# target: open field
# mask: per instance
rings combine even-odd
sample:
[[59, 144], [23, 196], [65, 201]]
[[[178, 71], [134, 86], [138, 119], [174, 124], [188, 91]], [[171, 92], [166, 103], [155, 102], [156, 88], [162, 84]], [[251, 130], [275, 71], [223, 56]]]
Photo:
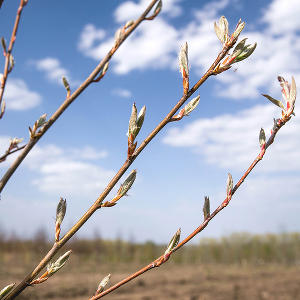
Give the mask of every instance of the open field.
[[[128, 299], [141, 299], [145, 300], [156, 299], [217, 300], [236, 299], [263, 299], [290, 300], [300, 299], [300, 266], [296, 267], [288, 267], [269, 265], [256, 267], [244, 266], [225, 266], [215, 265], [203, 266], [199, 265], [191, 266], [186, 266], [172, 265], [153, 270], [129, 284], [112, 293], [105, 298], [108, 299], [118, 299], [123, 300]], [[29, 288], [18, 299], [44, 299], [61, 300], [66, 299], [81, 300], [86, 299], [93, 294], [98, 283], [108, 272], [112, 272], [112, 284], [125, 277], [131, 271], [136, 269], [132, 266], [122, 266], [121, 270], [99, 266], [99, 272], [71, 268], [67, 268], [38, 287]], [[1, 271], [0, 283], [2, 286], [7, 283], [17, 279], [21, 279], [23, 274], [20, 269], [13, 272], [5, 272]], [[103, 269], [109, 269], [105, 273]]]
[[[201, 241], [199, 245], [188, 246], [177, 253], [164, 265], [147, 273], [107, 296], [106, 299], [134, 300], [167, 299], [206, 300], [246, 299], [295, 300], [300, 299], [300, 239], [298, 234], [253, 236], [245, 234], [241, 234], [215, 240], [212, 239]], [[144, 266], [162, 253], [165, 246], [152, 243], [136, 244], [120, 241], [105, 241], [98, 238], [94, 240], [73, 240], [67, 249], [72, 249], [73, 253], [66, 266], [47, 281], [35, 287], [28, 288], [18, 299], [43, 299], [62, 300], [70, 299], [79, 300], [87, 299], [92, 296], [101, 279], [109, 273], [112, 273], [111, 284], [115, 283]], [[12, 282], [18, 282], [29, 272], [47, 250], [50, 245], [38, 235], [34, 241], [26, 241], [3, 239], [0, 243], [0, 286], [2, 287]]]

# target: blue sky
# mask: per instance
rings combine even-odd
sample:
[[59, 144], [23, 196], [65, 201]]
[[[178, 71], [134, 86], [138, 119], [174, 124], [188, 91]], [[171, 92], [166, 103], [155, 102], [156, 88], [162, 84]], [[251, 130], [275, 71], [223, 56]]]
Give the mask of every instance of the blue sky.
[[[132, 103], [136, 102], [138, 109], [146, 104], [147, 110], [144, 125], [137, 139], [139, 144], [182, 96], [181, 79], [177, 64], [177, 57], [180, 46], [186, 41], [189, 45], [190, 81], [195, 83], [215, 58], [221, 46], [214, 32], [213, 23], [222, 15], [228, 17], [231, 32], [240, 17], [247, 24], [240, 38], [247, 37], [250, 43], [257, 42], [257, 48], [250, 58], [236, 65], [237, 69], [209, 79], [199, 90], [201, 98], [199, 106], [190, 116], [168, 125], [131, 166], [138, 171], [137, 180], [129, 193], [130, 197], [122, 198], [117, 206], [97, 212], [78, 235], [92, 237], [97, 230], [105, 239], [120, 236], [138, 241], [151, 240], [165, 243], [180, 226], [184, 237], [202, 222], [202, 208], [204, 196], [210, 195], [212, 210], [225, 199], [227, 172], [233, 173], [234, 182], [238, 180], [259, 151], [258, 136], [260, 128], [264, 127], [268, 136], [274, 117], [280, 117], [280, 110], [262, 97], [261, 92], [280, 98], [280, 89], [276, 79], [279, 74], [290, 80], [292, 75], [300, 86], [300, 6], [297, 0], [283, 1], [228, 1], [163, 0], [163, 12], [153, 22], [145, 22], [121, 47], [112, 60], [108, 72], [102, 81], [89, 87], [72, 105], [40, 141], [15, 174], [1, 195], [0, 208], [0, 229], [8, 233], [14, 232], [28, 238], [41, 226], [51, 234], [54, 230], [55, 209], [60, 196], [67, 198], [68, 208], [62, 231], [66, 231], [94, 201], [126, 158], [127, 144], [126, 134]], [[9, 78], [5, 95], [7, 110], [0, 128], [0, 151], [4, 152], [11, 137], [28, 137], [28, 128], [44, 113], [51, 115], [64, 100], [65, 92], [60, 80], [63, 75], [68, 78], [73, 91], [86, 78], [113, 43], [114, 32], [121, 26], [141, 13], [150, 1], [92, 1], [83, 6], [81, 1], [29, 1], [23, 13], [14, 52], [16, 65]], [[229, 207], [216, 217], [201, 235], [207, 237], [224, 235], [239, 231], [257, 233], [291, 231], [299, 231], [300, 191], [300, 121], [296, 103], [296, 116], [279, 134], [276, 142], [242, 187], [235, 195]], [[0, 14], [1, 33], [8, 41], [19, 1], [4, 1]], [[15, 157], [10, 157], [0, 168], [2, 175]], [[5, 61], [0, 57], [0, 71]], [[107, 199], [114, 197], [115, 189]]]

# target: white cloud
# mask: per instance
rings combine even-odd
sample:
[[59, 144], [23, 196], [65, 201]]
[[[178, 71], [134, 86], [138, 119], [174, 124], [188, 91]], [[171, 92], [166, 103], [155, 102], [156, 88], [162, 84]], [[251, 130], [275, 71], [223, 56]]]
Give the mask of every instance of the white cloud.
[[116, 88], [118, 89], [114, 89], [112, 92], [112, 94], [123, 98], [130, 98], [132, 95], [131, 91], [127, 90], [128, 89]]
[[[163, 140], [166, 144], [177, 147], [187, 147], [202, 157], [207, 163], [227, 169], [232, 169], [241, 170], [248, 166], [251, 160], [255, 158], [259, 151], [258, 135], [261, 127], [265, 129], [268, 138], [270, 130], [273, 125], [273, 118], [280, 116], [280, 110], [273, 104], [255, 106], [249, 109], [243, 110], [235, 114], [228, 114], [222, 115], [209, 119], [203, 119], [197, 120], [189, 124], [182, 128], [173, 128], [169, 130]], [[299, 118], [293, 118], [288, 124], [281, 129], [275, 142], [269, 149], [264, 159], [261, 171], [266, 172], [291, 171], [300, 171], [300, 140], [295, 137], [299, 135], [300, 129], [300, 122]]]
[[[161, 19], [157, 18], [156, 21], [151, 24], [153, 26], [142, 26], [136, 30], [136, 34], [126, 41], [118, 51], [118, 55], [114, 56], [114, 71], [119, 74], [125, 74], [135, 69], [142, 69], [147, 68], [156, 69], [166, 67], [171, 63], [172, 65], [175, 57], [172, 54], [173, 49], [178, 47], [177, 36], [176, 30], [170, 25]], [[114, 38], [109, 38], [109, 39], [98, 45], [84, 51], [83, 54], [98, 60], [105, 56], [107, 52], [114, 43]], [[164, 31], [164, 35], [160, 34]]]
[[[148, 26], [144, 24], [137, 28], [136, 32], [122, 46], [118, 51], [118, 55], [114, 56], [114, 71], [119, 74], [126, 74], [134, 69], [142, 70], [146, 69], [177, 68], [177, 57], [180, 46], [183, 42], [188, 41], [189, 45], [189, 56], [194, 67], [201, 67], [202, 69], [209, 65], [214, 58], [214, 52], [216, 53], [221, 46], [213, 31], [213, 22], [216, 18], [218, 11], [226, 6], [228, 1], [224, 0], [218, 3], [214, 2], [205, 6], [201, 12], [195, 13], [195, 20], [190, 22], [188, 25], [178, 30], [162, 18], [158, 17]], [[91, 46], [82, 53], [97, 60], [103, 57], [114, 43], [114, 38], [111, 37], [97, 45]], [[123, 20], [122, 15], [129, 15], [129, 7], [134, 7], [140, 11], [140, 7], [145, 7], [145, 3], [140, 2], [136, 4], [132, 2], [126, 2], [117, 9], [115, 13], [117, 20]], [[164, 11], [172, 10], [176, 1], [171, 1], [164, 4]], [[205, 15], [205, 18], [201, 15]]]
[[31, 61], [36, 67], [39, 71], [45, 72], [46, 77], [51, 81], [58, 84], [62, 85], [62, 78], [63, 76], [67, 78], [68, 82], [71, 84], [77, 85], [79, 82], [78, 80], [74, 80], [67, 69], [63, 68], [60, 61], [56, 58], [51, 57], [47, 57], [39, 60]]
[[81, 33], [78, 45], [79, 50], [83, 52], [90, 49], [92, 47], [93, 47], [95, 42], [97, 41], [101, 41], [105, 36], [105, 31], [102, 29], [96, 29], [96, 27], [95, 26], [91, 24], [87, 24]]
[[[285, 2], [273, 0], [265, 10], [261, 9], [261, 23], [247, 25], [241, 38], [248, 37], [249, 44], [257, 41], [258, 45], [253, 55], [247, 60], [235, 65], [233, 69], [237, 68], [237, 73], [230, 70], [216, 77], [217, 81], [217, 91], [220, 96], [236, 99], [255, 98], [262, 92], [270, 92], [274, 90], [276, 75], [289, 76], [294, 75], [297, 82], [300, 82], [300, 62], [299, 11], [300, 7], [297, 0], [291, 0], [287, 6]], [[132, 37], [124, 43], [114, 58], [114, 71], [119, 74], [125, 74], [133, 70], [166, 68], [177, 69], [177, 55], [180, 44], [188, 40], [189, 47], [189, 59], [192, 71], [199, 75], [203, 73], [212, 62], [221, 47], [213, 29], [213, 22], [217, 20], [223, 9], [230, 5], [234, 5], [227, 0], [210, 2], [200, 9], [196, 9], [193, 13], [194, 17], [190, 22], [180, 28], [176, 28], [167, 21], [157, 17], [150, 27], [143, 23]], [[145, 0], [137, 3], [128, 1], [116, 8], [115, 15], [117, 21], [124, 21], [128, 19], [131, 13], [135, 14], [147, 5]], [[97, 60], [105, 55], [114, 42], [114, 38], [109, 38], [99, 44], [90, 47], [83, 53]], [[171, 0], [168, 5], [179, 5]], [[231, 29], [235, 24], [230, 24]], [[255, 28], [250, 30], [246, 28]]]
[[[131, 1], [126, 1], [119, 6], [118, 7], [115, 11], [114, 15], [117, 22], [122, 23], [120, 22], [125, 22], [129, 20], [138, 18], [145, 9], [149, 4], [149, 0], [139, 0], [138, 3]], [[182, 12], [182, 8], [177, 4], [183, 0], [165, 0], [167, 1], [163, 1], [163, 8], [161, 12], [163, 14], [167, 14], [168, 16], [175, 17], [181, 14]], [[150, 11], [149, 16], [151, 13]]]
[[300, 20], [299, 16], [300, 14], [300, 10], [299, 1], [297, 0], [281, 1], [283, 0], [273, 0], [271, 4], [266, 8], [264, 13], [263, 20], [271, 25], [269, 29], [273, 34], [281, 34], [285, 33], [288, 34], [292, 31], [299, 31], [300, 27]]
[[5, 102], [6, 100], [7, 109], [16, 110], [25, 110], [33, 108], [39, 105], [42, 99], [42, 97], [37, 92], [31, 91], [25, 82], [21, 79], [15, 79], [9, 78], [7, 82], [4, 94]]
[[101, 190], [107, 184], [109, 179], [113, 176], [113, 171], [102, 168], [104, 167], [99, 166], [97, 160], [107, 156], [107, 151], [99, 151], [89, 146], [78, 149], [69, 148], [69, 149], [62, 148], [55, 145], [48, 145], [43, 147], [37, 146], [31, 151], [24, 163], [24, 165], [37, 173], [38, 177], [33, 180], [33, 184], [37, 186], [40, 191], [71, 196], [89, 195]]

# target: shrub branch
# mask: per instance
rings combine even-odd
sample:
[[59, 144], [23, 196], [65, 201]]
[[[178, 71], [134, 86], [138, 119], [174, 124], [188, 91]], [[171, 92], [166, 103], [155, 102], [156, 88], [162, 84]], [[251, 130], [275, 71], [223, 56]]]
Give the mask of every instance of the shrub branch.
[[[12, 54], [13, 47], [16, 39], [17, 32], [19, 25], [21, 16], [23, 9], [26, 5], [28, 2], [28, 0], [21, 0], [20, 3], [19, 7], [17, 11], [16, 17], [12, 33], [8, 49], [6, 49], [5, 41], [3, 37], [2, 40], [3, 54], [5, 57], [5, 64], [4, 68], [3, 75], [1, 78], [0, 87], [0, 119], [2, 118], [5, 112], [5, 101], [3, 100], [3, 96], [7, 80], [9, 74], [12, 70], [14, 66], [14, 60]], [[0, 7], [1, 9], [2, 2], [4, 1], [0, 1]]]
[[[136, 158], [153, 138], [163, 129], [165, 125], [169, 123], [174, 115], [178, 110], [186, 101], [190, 97], [194, 94], [197, 90], [210, 76], [214, 74], [215, 69], [228, 52], [235, 44], [236, 40], [234, 40], [229, 43], [225, 44], [215, 60], [208, 70], [192, 88], [186, 93], [182, 97], [166, 116], [148, 136], [135, 151], [131, 156], [127, 158], [123, 165], [115, 175], [107, 186], [94, 203], [85, 213], [80, 219], [59, 241], [54, 243], [54, 245], [33, 271], [27, 275], [21, 283], [15, 287], [5, 300], [13, 299], [25, 289], [49, 262], [53, 258], [60, 248], [62, 248], [66, 243], [85, 223], [98, 209], [100, 209], [103, 201], [120, 179]], [[80, 94], [89, 83], [88, 80], [92, 80], [98, 73], [111, 56], [111, 51], [89, 77], [89, 78], [72, 96], [71, 94], [72, 101]], [[153, 1], [150, 5], [139, 19], [139, 23], [143, 21], [145, 17], [157, 1]], [[32, 145], [27, 145], [24, 150], [26, 154], [29, 152], [36, 142], [33, 138], [31, 141]], [[55, 117], [52, 117], [44, 127], [47, 129], [51, 126], [49, 122], [54, 122]], [[62, 111], [58, 110], [54, 115], [60, 115], [67, 106], [63, 104]], [[67, 99], [65, 100], [69, 102], [71, 100]], [[40, 135], [36, 138], [39, 139]], [[23, 160], [26, 155], [21, 159]], [[74, 95], [76, 92], [76, 97]]]
[[282, 117], [282, 118], [276, 121], [276, 126], [272, 131], [271, 135], [268, 140], [261, 148], [260, 152], [252, 163], [240, 179], [235, 185], [224, 201], [209, 215], [205, 219], [202, 224], [198, 227], [189, 235], [175, 247], [167, 253], [165, 253], [146, 266], [122, 280], [114, 285], [89, 299], [90, 300], [96, 300], [101, 298], [114, 291], [132, 280], [153, 269], [158, 267], [167, 262], [171, 255], [182, 247], [192, 239], [198, 234], [203, 231], [211, 220], [222, 210], [230, 203], [231, 199], [234, 194], [242, 184], [246, 178], [251, 172], [258, 163], [263, 158], [267, 148], [273, 143], [276, 136], [281, 127], [285, 125], [290, 119], [293, 112], [290, 112]]
[[[0, 181], [0, 193], [1, 193], [6, 184], [11, 177], [27, 155], [39, 140], [55, 122], [69, 106], [90, 84], [94, 82], [98, 82], [102, 78], [106, 71], [105, 69], [108, 63], [114, 54], [120, 46], [134, 30], [138, 27], [140, 23], [144, 21], [147, 15], [153, 7], [159, 0], [152, 0], [148, 7], [141, 16], [128, 27], [127, 26], [125, 30], [125, 26], [121, 29], [122, 33], [118, 37], [114, 45], [108, 53], [91, 73], [88, 77], [72, 94], [68, 96], [68, 92], [66, 98], [62, 104], [50, 118], [40, 130], [37, 135], [31, 137], [29, 141], [26, 146], [17, 158], [12, 164], [7, 171], [3, 176]], [[105, 70], [105, 72], [101, 71]]]

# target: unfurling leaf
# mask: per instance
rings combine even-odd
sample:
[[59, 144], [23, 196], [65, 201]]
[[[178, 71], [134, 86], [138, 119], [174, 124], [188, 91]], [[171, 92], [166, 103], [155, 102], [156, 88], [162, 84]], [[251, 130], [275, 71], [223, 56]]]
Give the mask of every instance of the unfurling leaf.
[[107, 71], [109, 66], [109, 62], [107, 62], [104, 66], [102, 70], [102, 74], [105, 74]]
[[47, 114], [46, 113], [44, 114], [38, 119], [36, 124], [36, 128], [38, 128], [42, 126], [46, 123]]
[[4, 114], [6, 106], [6, 103], [4, 99], [2, 99], [1, 110], [0, 115], [0, 117], [1, 119]]
[[214, 24], [214, 28], [217, 36], [220, 41], [224, 44], [227, 42], [228, 38], [228, 23], [227, 19], [223, 16], [221, 16], [219, 20], [219, 23], [215, 22]]
[[66, 77], [63, 76], [62, 79], [63, 84], [67, 91], [68, 93], [70, 90], [70, 86], [68, 80], [67, 81]]
[[135, 103], [133, 103], [132, 110], [129, 122], [128, 136], [130, 137], [131, 133], [135, 138], [135, 133], [137, 128], [136, 124], [137, 118], [137, 109]]
[[167, 254], [171, 252], [178, 244], [180, 239], [181, 231], [181, 229], [179, 228], [172, 238], [168, 245], [167, 250], [166, 248], [165, 254]]
[[137, 117], [136, 124], [136, 129], [137, 127], [136, 131], [135, 136], [137, 136], [139, 132], [142, 127], [144, 121], [146, 110], [146, 106], [143, 106], [139, 113]]
[[117, 194], [121, 196], [127, 195], [126, 194], [133, 184], [136, 178], [137, 171], [135, 170], [133, 170], [126, 179], [119, 189]]
[[64, 266], [67, 261], [69, 257], [72, 252], [71, 250], [70, 250], [65, 253], [65, 254], [58, 258], [56, 262], [48, 264], [47, 269], [48, 273], [48, 277], [52, 276], [54, 274], [58, 271]]
[[116, 45], [117, 44], [118, 44], [122, 38], [124, 33], [124, 29], [123, 28], [119, 28], [115, 33], [114, 37]]
[[210, 215], [210, 201], [208, 196], [205, 196], [204, 204], [203, 208], [204, 220], [206, 220]]
[[144, 105], [137, 116], [137, 109], [135, 103], [133, 103], [132, 111], [129, 123], [128, 134], [127, 132], [128, 138], [130, 138], [132, 134], [133, 138], [132, 143], [138, 134], [143, 124], [145, 116], [146, 108]]
[[243, 50], [245, 47], [245, 45], [247, 38], [245, 38], [239, 42], [234, 49], [232, 54], [231, 57], [236, 57], [241, 54]]
[[130, 20], [129, 22], [128, 20], [124, 27], [126, 29], [130, 27], [134, 24], [134, 20]]
[[0, 299], [2, 299], [7, 295], [10, 293], [10, 292], [14, 287], [16, 283], [11, 283], [13, 284], [8, 285], [1, 290], [0, 293]]
[[290, 94], [289, 98], [290, 108], [294, 108], [294, 106], [296, 98], [297, 91], [296, 87], [296, 83], [294, 78], [292, 75], [292, 81], [290, 90]]
[[157, 4], [154, 10], [154, 15], [158, 15], [160, 12], [162, 8], [162, 0], [160, 0]]
[[200, 95], [198, 95], [198, 96], [192, 99], [184, 108], [184, 116], [188, 115], [189, 114], [198, 106], [200, 99]]
[[259, 139], [260, 147], [263, 147], [266, 143], [266, 139], [265, 132], [263, 128], [261, 128], [259, 135]]
[[234, 59], [234, 62], [238, 62], [243, 60], [250, 56], [254, 51], [257, 45], [256, 41], [255, 43], [251, 45], [252, 44], [247, 45], [243, 48], [241, 53]]
[[286, 102], [288, 102], [290, 92], [290, 88], [288, 83], [282, 76], [278, 76], [278, 80], [282, 89], [282, 94]]
[[7, 53], [7, 49], [6, 44], [4, 37], [1, 37], [1, 42], [3, 50], [5, 54]]
[[56, 224], [62, 225], [61, 224], [65, 216], [66, 210], [66, 200], [61, 197], [59, 202], [57, 206], [56, 215]]
[[186, 41], [181, 47], [178, 58], [179, 60], [179, 68], [183, 78], [188, 78], [189, 76], [188, 58], [188, 45]]
[[278, 76], [278, 80], [282, 89], [282, 95], [286, 102], [286, 109], [284, 109], [287, 113], [288, 114], [293, 114], [294, 106], [296, 98], [296, 84], [293, 76], [292, 78], [292, 82], [290, 85], [282, 76]]
[[9, 149], [11, 150], [18, 147], [18, 144], [22, 142], [24, 139], [22, 138], [18, 138], [16, 137], [10, 140], [10, 144]]
[[12, 54], [10, 54], [9, 57], [9, 70], [11, 71], [15, 64], [15, 61]]
[[226, 194], [227, 192], [227, 197], [231, 196], [231, 194], [233, 187], [233, 181], [232, 176], [229, 172], [228, 175], [227, 181]]
[[96, 294], [96, 295], [102, 292], [109, 282], [111, 277], [111, 274], [109, 274], [103, 278], [100, 283], [97, 289]]
[[270, 96], [266, 94], [263, 94], [261, 95], [265, 97], [274, 104], [281, 108], [281, 109], [285, 110], [285, 108], [283, 104], [280, 100], [275, 99]]
[[237, 39], [239, 36], [245, 25], [245, 22], [242, 22], [241, 19], [240, 19], [232, 36], [233, 36], [234, 39]]

